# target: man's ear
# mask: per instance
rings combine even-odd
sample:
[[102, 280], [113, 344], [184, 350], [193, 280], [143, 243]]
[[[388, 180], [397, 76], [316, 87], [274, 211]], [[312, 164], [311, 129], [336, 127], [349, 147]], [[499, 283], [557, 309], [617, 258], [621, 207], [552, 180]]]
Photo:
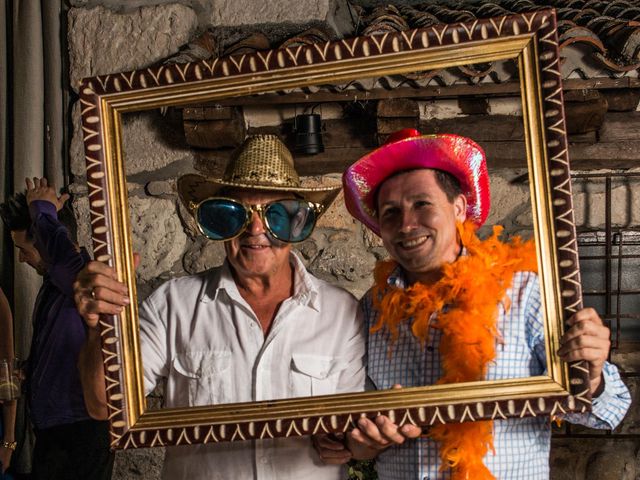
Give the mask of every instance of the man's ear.
[[465, 195], [459, 194], [454, 200], [453, 204], [454, 208], [454, 213], [457, 221], [462, 222], [466, 221], [467, 207], [467, 200]]

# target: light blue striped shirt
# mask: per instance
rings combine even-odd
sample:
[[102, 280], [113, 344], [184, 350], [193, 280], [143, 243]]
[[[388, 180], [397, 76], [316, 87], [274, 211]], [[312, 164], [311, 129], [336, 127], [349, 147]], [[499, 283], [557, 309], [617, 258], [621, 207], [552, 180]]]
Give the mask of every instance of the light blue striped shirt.
[[[547, 369], [539, 284], [537, 275], [530, 272], [516, 272], [512, 286], [507, 293], [512, 303], [507, 313], [501, 303], [499, 307], [498, 327], [504, 341], [497, 344], [495, 361], [488, 369], [487, 380], [505, 379], [543, 375]], [[439, 346], [441, 330], [431, 329], [427, 343], [423, 346], [411, 333], [409, 320], [401, 325], [397, 342], [393, 344], [391, 356], [388, 352], [390, 334], [386, 328], [370, 334], [368, 329], [377, 322], [378, 313], [372, 306], [371, 290], [360, 300], [367, 327], [368, 375], [376, 389], [387, 389], [398, 383], [407, 387], [434, 384], [441, 376]], [[549, 455], [551, 436], [550, 418], [524, 418], [522, 419], [496, 420], [494, 424], [494, 445], [496, 454], [488, 453], [483, 461], [498, 480], [547, 480], [549, 476]], [[449, 470], [439, 471], [441, 465], [437, 444], [428, 438], [420, 438], [388, 449], [377, 458], [376, 467], [381, 480], [438, 480], [451, 478]], [[591, 414], [567, 414], [566, 420], [593, 428], [612, 429], [619, 424], [630, 405], [631, 397], [615, 366], [607, 363], [604, 370], [605, 386], [604, 392], [594, 400]], [[402, 272], [399, 268], [388, 279], [389, 285], [404, 289], [405, 283]]]

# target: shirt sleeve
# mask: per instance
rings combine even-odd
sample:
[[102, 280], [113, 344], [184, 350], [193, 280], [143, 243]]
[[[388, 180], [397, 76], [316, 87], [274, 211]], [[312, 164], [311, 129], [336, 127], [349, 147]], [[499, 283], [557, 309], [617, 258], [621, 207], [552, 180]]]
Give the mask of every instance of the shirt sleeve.
[[150, 394], [156, 387], [160, 379], [168, 377], [169, 371], [167, 363], [167, 341], [168, 337], [167, 326], [160, 315], [156, 306], [153, 302], [153, 295], [145, 300], [139, 307], [140, 341], [141, 345], [141, 356], [143, 360], [144, 374], [145, 395]]
[[29, 208], [32, 223], [31, 232], [35, 239], [35, 246], [46, 265], [47, 272], [53, 284], [67, 297], [73, 297], [73, 283], [78, 273], [89, 260], [87, 253], [79, 249], [77, 245], [70, 239], [67, 227], [58, 220], [56, 206], [50, 202], [42, 200], [36, 200], [30, 203]]
[[592, 399], [592, 408], [591, 412], [582, 414], [573, 413], [565, 415], [563, 418], [570, 422], [596, 429], [615, 429], [621, 422], [629, 408], [631, 403], [631, 396], [629, 390], [623, 382], [616, 366], [606, 361], [603, 370], [604, 389], [599, 396]]
[[[631, 397], [629, 391], [623, 382], [615, 365], [606, 362], [603, 371], [605, 387], [599, 397], [592, 399], [592, 412], [582, 413], [571, 413], [559, 416], [564, 420], [596, 429], [614, 429], [621, 422], [631, 403]], [[544, 337], [544, 328], [540, 303], [540, 294], [538, 276], [532, 275], [535, 281], [531, 286], [531, 292], [527, 304], [527, 315], [528, 333], [534, 354], [545, 372], [547, 370], [546, 355]]]

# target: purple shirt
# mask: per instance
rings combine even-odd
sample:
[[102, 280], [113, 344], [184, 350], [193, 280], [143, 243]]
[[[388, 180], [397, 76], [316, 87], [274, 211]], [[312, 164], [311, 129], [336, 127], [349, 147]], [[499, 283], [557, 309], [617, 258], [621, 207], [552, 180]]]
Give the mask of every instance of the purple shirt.
[[74, 243], [70, 240], [67, 228], [58, 221], [56, 207], [50, 202], [37, 200], [31, 203], [29, 208], [32, 221], [31, 232], [35, 239], [35, 245], [46, 265], [47, 272], [44, 276], [43, 283], [36, 300], [33, 316], [33, 334], [28, 366], [28, 398], [32, 422], [38, 430], [88, 419], [89, 415], [86, 410], [77, 365], [78, 355], [86, 337], [85, 325], [74, 304], [72, 285], [77, 274], [90, 259], [85, 250], [79, 251]]

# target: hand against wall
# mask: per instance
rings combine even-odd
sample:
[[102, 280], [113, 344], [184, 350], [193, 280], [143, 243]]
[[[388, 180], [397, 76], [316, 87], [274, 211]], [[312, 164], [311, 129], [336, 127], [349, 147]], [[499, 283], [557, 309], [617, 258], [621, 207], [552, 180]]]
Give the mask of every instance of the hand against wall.
[[42, 177], [43, 178], [34, 177], [33, 181], [29, 178], [25, 178], [26, 188], [26, 195], [27, 203], [30, 204], [34, 201], [39, 200], [47, 201], [55, 205], [57, 211], [60, 211], [63, 207], [65, 203], [69, 198], [69, 194], [64, 194], [58, 196], [53, 185], [49, 186], [46, 178]]

